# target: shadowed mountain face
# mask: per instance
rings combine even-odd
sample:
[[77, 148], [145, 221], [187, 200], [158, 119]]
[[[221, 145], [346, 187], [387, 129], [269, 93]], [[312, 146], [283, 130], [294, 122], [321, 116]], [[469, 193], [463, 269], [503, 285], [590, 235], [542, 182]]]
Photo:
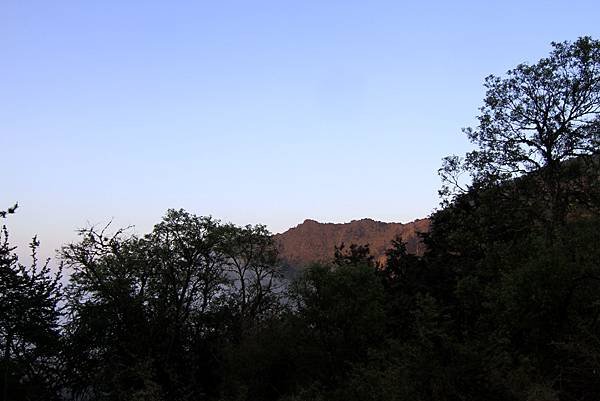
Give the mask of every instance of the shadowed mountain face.
[[274, 236], [278, 246], [281, 258], [292, 267], [301, 268], [312, 262], [327, 262], [333, 259], [335, 246], [355, 244], [361, 245], [369, 244], [371, 253], [377, 261], [383, 262], [385, 258], [385, 251], [390, 248], [392, 239], [399, 237], [407, 244], [407, 249], [410, 253], [423, 254], [424, 247], [418, 235], [419, 232], [427, 232], [429, 228], [429, 219], [420, 219], [406, 224], [398, 223], [387, 223], [369, 219], [355, 220], [344, 224], [321, 223], [307, 218], [303, 223], [280, 234]]

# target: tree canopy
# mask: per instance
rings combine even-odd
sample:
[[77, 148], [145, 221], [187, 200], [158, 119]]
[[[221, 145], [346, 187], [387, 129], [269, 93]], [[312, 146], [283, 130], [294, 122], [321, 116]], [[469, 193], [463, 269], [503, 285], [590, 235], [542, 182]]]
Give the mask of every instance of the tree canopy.
[[[568, 205], [574, 201], [589, 197], [590, 190], [596, 185], [599, 169], [598, 155], [600, 147], [600, 41], [587, 37], [582, 37], [574, 42], [553, 43], [550, 55], [531, 65], [524, 63], [509, 71], [502, 77], [490, 75], [485, 80], [486, 95], [478, 117], [479, 125], [474, 128], [464, 128], [464, 132], [476, 148], [466, 154], [464, 158], [453, 156], [447, 157], [440, 172], [444, 182], [442, 194], [448, 196], [462, 189], [459, 178], [461, 173], [469, 173], [474, 187], [496, 185], [535, 172], [538, 188], [544, 195], [542, 208], [546, 211], [545, 219], [555, 224], [564, 221]], [[593, 181], [566, 180], [567, 170], [577, 167], [594, 176]], [[577, 163], [568, 163], [577, 158]]]

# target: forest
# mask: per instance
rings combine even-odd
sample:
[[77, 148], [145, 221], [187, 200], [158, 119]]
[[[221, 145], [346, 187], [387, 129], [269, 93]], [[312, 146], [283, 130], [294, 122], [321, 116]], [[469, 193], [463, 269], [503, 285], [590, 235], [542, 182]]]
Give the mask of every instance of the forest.
[[551, 52], [535, 64], [520, 64], [502, 76], [489, 76], [484, 83], [486, 92], [475, 127], [463, 129], [474, 149], [463, 156], [446, 156], [438, 173], [442, 180], [439, 208], [431, 214], [431, 230], [421, 235], [426, 250], [423, 255], [409, 254], [401, 240], [391, 242], [385, 264], [374, 261], [367, 244], [349, 244], [331, 250], [330, 263], [316, 263], [292, 277], [283, 274], [273, 237], [264, 225], [240, 226], [173, 208], [144, 236], [108, 224], [80, 229], [78, 241], [62, 246], [57, 257], [58, 270], [36, 256], [40, 241], [33, 237], [29, 260], [18, 259], [10, 237], [10, 216], [21, 212], [16, 205], [0, 213], [4, 225], [0, 234], [0, 400], [159, 400], [346, 401], [359, 400], [464, 401], [468, 400], [597, 401], [600, 395], [600, 41], [583, 36], [575, 41], [553, 43]]

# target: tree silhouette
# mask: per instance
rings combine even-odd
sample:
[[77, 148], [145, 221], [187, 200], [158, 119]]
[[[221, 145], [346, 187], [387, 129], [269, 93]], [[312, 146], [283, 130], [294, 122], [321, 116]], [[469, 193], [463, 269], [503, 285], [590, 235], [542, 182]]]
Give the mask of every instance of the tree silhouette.
[[[575, 197], [584, 196], [590, 191], [590, 183], [598, 180], [598, 154], [600, 150], [600, 41], [583, 36], [574, 42], [552, 43], [553, 49], [549, 56], [532, 65], [522, 64], [507, 72], [505, 77], [490, 75], [485, 80], [486, 95], [478, 117], [479, 125], [475, 128], [465, 128], [464, 132], [477, 149], [467, 153], [464, 159], [454, 156], [447, 157], [440, 171], [444, 184], [441, 193], [447, 197], [462, 189], [458, 178], [463, 171], [469, 173], [475, 187], [503, 183], [529, 173], [536, 172], [530, 179], [537, 181], [538, 197], [544, 196], [541, 217], [552, 227], [564, 223], [568, 207]], [[565, 163], [574, 158], [586, 163], [584, 169], [594, 177], [583, 186], [576, 180], [565, 180], [565, 169], [574, 165]]]
[[[17, 255], [13, 253], [16, 248], [10, 245], [8, 230], [4, 225], [0, 232], [0, 348], [2, 355], [0, 362], [0, 393], [3, 400], [54, 399], [58, 398], [59, 371], [58, 357], [61, 345], [59, 321], [61, 314], [60, 303], [62, 299], [61, 274], [61, 266], [53, 273], [48, 260], [41, 264], [37, 257], [38, 241], [35, 236], [30, 243], [31, 255], [31, 265], [20, 264]], [[7, 212], [14, 213], [16, 205]]]
[[374, 257], [370, 253], [369, 244], [360, 245], [356, 244], [352, 244], [348, 247], [343, 243], [338, 247], [337, 245], [334, 249], [334, 264], [339, 266], [348, 265], [355, 265], [359, 264], [374, 265]]
[[0, 218], [6, 218], [7, 214], [14, 214], [16, 210], [18, 207], [18, 203], [14, 203], [16, 204], [14, 205], [6, 210], [7, 211], [0, 210]]

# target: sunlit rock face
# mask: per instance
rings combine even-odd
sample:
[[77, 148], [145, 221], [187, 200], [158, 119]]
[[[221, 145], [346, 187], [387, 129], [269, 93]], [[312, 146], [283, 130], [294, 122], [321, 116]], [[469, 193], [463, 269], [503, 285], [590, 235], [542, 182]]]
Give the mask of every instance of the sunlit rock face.
[[301, 268], [313, 262], [325, 262], [332, 261], [335, 247], [343, 243], [347, 245], [354, 244], [364, 245], [369, 244], [371, 253], [377, 261], [383, 262], [385, 258], [385, 251], [390, 248], [392, 240], [399, 236], [406, 243], [408, 252], [421, 255], [424, 250], [424, 246], [418, 234], [429, 230], [430, 219], [419, 219], [409, 223], [388, 223], [367, 219], [355, 220], [348, 223], [337, 224], [331, 223], [320, 223], [314, 220], [307, 219], [303, 223], [280, 234], [275, 235], [281, 258], [289, 266], [295, 268]]

